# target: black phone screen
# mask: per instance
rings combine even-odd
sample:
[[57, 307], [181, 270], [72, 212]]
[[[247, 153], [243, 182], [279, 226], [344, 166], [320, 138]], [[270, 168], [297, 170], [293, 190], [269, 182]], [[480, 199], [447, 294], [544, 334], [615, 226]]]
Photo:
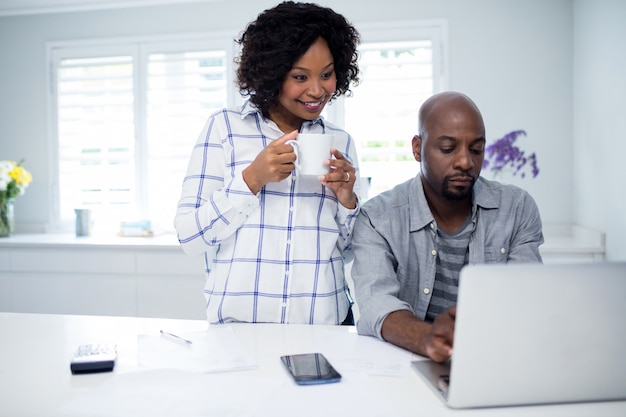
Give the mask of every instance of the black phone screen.
[[302, 354], [281, 356], [282, 361], [293, 377], [296, 383], [304, 385], [336, 382], [340, 381], [341, 376], [321, 353], [311, 353], [309, 354]]

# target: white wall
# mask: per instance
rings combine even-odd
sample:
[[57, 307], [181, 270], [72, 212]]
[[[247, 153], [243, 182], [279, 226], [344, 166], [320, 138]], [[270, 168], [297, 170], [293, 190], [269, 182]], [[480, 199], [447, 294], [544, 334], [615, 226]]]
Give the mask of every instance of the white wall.
[[[529, 135], [521, 143], [524, 149], [537, 152], [541, 173], [537, 179], [511, 180], [529, 190], [536, 197], [545, 223], [581, 222], [606, 230], [609, 225], [590, 222], [591, 218], [602, 216], [604, 212], [595, 207], [586, 208], [579, 213], [574, 210], [574, 194], [578, 202], [588, 197], [574, 190], [583, 165], [574, 163], [574, 102], [573, 98], [574, 26], [587, 22], [587, 13], [598, 9], [600, 14], [619, 20], [614, 11], [626, 17], [620, 1], [588, 0], [387, 0], [383, 2], [371, 0], [319, 0], [320, 4], [335, 8], [356, 24], [392, 20], [447, 19], [449, 31], [449, 89], [460, 90], [472, 96], [482, 110], [486, 121], [488, 139], [495, 139], [514, 129], [525, 129]], [[48, 224], [50, 152], [47, 131], [45, 45], [47, 41], [219, 30], [231, 30], [234, 36], [263, 9], [274, 5], [277, 1], [257, 0], [226, 1], [116, 10], [6, 17], [0, 17], [0, 72], [0, 159], [26, 159], [26, 166], [33, 174], [35, 180], [25, 195], [16, 202], [16, 220], [21, 230], [41, 230]], [[621, 37], [602, 39], [603, 48], [618, 50], [624, 37], [622, 28]], [[602, 91], [595, 91], [587, 107], [593, 107], [604, 100]], [[597, 73], [590, 70], [590, 78], [580, 74], [576, 84], [592, 84]], [[596, 34], [601, 26], [590, 19], [587, 30]], [[577, 41], [577, 52], [596, 47], [585, 48]], [[604, 182], [596, 181], [591, 188], [601, 186]], [[625, 234], [623, 216], [620, 234]], [[605, 147], [600, 153], [612, 151]]]
[[625, 173], [626, 137], [626, 57], [624, 42], [626, 38], [626, 3], [622, 0], [577, 0], [574, 15], [574, 44], [575, 52], [574, 75], [574, 163], [574, 180], [576, 187], [574, 197], [575, 216], [579, 223], [607, 232], [607, 259], [626, 261], [626, 177]]

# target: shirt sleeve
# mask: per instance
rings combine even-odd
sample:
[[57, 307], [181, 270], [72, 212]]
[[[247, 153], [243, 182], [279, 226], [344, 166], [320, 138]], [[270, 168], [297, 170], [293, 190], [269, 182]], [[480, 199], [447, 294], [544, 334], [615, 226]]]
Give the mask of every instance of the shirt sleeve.
[[360, 192], [361, 186], [360, 179], [360, 168], [358, 162], [358, 158], [353, 139], [348, 135], [346, 145], [346, 149], [340, 149], [351, 163], [355, 169], [356, 181], [353, 190], [357, 200], [356, 207], [353, 209], [349, 209], [340, 204], [339, 202], [336, 217], [337, 224], [339, 229], [338, 246], [342, 252], [350, 249], [353, 232], [356, 220], [359, 215], [361, 203], [360, 198]]
[[338, 245], [339, 249], [344, 251], [350, 248], [354, 228], [356, 220], [360, 212], [360, 202], [357, 194], [357, 203], [355, 209], [348, 209], [339, 204], [337, 215], [336, 217], [339, 230]]
[[522, 210], [518, 211], [517, 227], [511, 241], [507, 262], [515, 263], [542, 262], [542, 258], [538, 247], [544, 242], [542, 230], [542, 224], [538, 207], [530, 194], [524, 192], [521, 204]]
[[[250, 215], [259, 205], [259, 200], [249, 189], [240, 172], [232, 176], [226, 173], [226, 159], [222, 143], [222, 135], [216, 127], [215, 114], [207, 122], [192, 151], [184, 180], [174, 223], [183, 250], [188, 254], [199, 254], [218, 244], [238, 230]], [[225, 178], [230, 182], [225, 185]]]
[[376, 229], [366, 210], [362, 209], [356, 221], [352, 243], [355, 260], [351, 271], [355, 289], [355, 295], [359, 310], [359, 318], [357, 322], [357, 330], [359, 334], [373, 336], [382, 340], [382, 325], [387, 315], [394, 311], [401, 310], [408, 310], [414, 313], [410, 304], [399, 299], [400, 288], [401, 284], [397, 277], [397, 260], [384, 235]]

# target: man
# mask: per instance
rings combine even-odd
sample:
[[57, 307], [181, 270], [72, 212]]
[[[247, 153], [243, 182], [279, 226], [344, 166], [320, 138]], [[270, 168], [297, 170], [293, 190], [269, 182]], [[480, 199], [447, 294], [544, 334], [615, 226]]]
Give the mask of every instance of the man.
[[535, 202], [528, 193], [517, 187], [486, 180], [479, 176], [484, 158], [485, 128], [480, 111], [470, 98], [458, 92], [444, 92], [431, 97], [421, 106], [419, 114], [419, 134], [413, 137], [412, 146], [415, 159], [420, 163], [420, 175], [371, 199], [363, 206], [355, 227], [352, 244], [355, 257], [352, 273], [360, 316], [357, 325], [358, 333], [374, 336], [442, 363], [452, 356], [453, 337], [459, 272], [464, 265], [480, 263], [542, 262], [538, 247], [543, 243], [541, 219]]

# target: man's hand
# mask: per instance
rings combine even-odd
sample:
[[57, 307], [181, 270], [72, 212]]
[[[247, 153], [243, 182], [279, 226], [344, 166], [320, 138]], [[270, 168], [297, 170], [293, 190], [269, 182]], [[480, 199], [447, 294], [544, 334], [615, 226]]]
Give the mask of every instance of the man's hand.
[[437, 362], [444, 362], [452, 356], [456, 311], [456, 305], [446, 310], [437, 317], [431, 326], [429, 331], [424, 339], [424, 348], [427, 356]]
[[418, 354], [429, 357], [436, 362], [443, 362], [449, 359], [452, 355], [452, 351], [456, 310], [456, 306], [448, 309], [438, 316], [433, 323], [427, 323], [417, 318], [408, 310], [400, 310], [390, 313], [384, 321], [382, 329], [382, 335], [385, 340], [389, 342]]

